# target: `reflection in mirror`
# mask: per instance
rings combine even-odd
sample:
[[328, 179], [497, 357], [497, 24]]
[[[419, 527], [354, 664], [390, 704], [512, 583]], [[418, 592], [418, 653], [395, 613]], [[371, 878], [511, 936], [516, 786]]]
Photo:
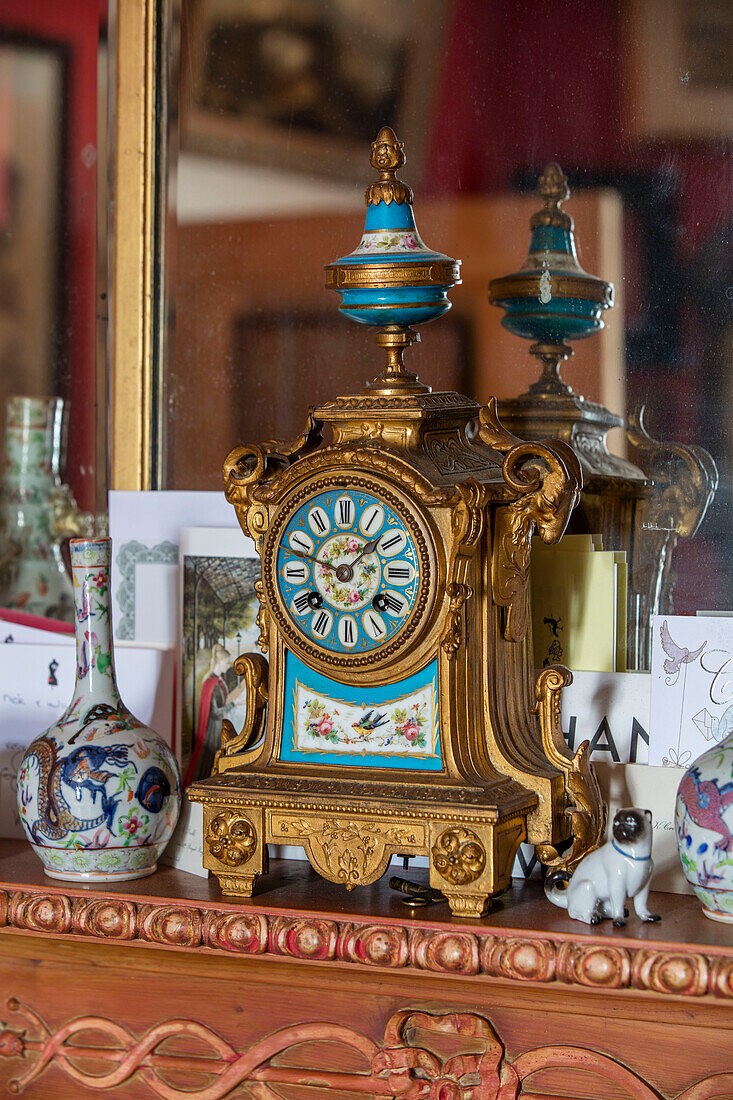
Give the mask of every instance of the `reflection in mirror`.
[[[107, 156], [97, 157], [106, 142], [106, 0], [36, 1], [6, 0], [0, 8], [0, 393], [3, 466], [0, 562], [0, 605], [59, 618], [71, 617], [71, 590], [64, 553], [64, 538], [87, 531], [105, 507], [104, 416], [104, 325], [98, 314], [104, 314], [105, 288], [106, 242], [97, 232], [97, 169], [101, 159], [103, 188]], [[96, 374], [99, 350], [102, 375]]]
[[[549, 6], [415, 0], [400, 5], [242, 0], [182, 0], [175, 267], [170, 283], [172, 330], [166, 357], [165, 487], [220, 489], [221, 460], [237, 442], [298, 434], [308, 406], [360, 387], [381, 367], [377, 348], [339, 315], [324, 286], [323, 265], [353, 248], [361, 232], [369, 145], [382, 123], [394, 125], [408, 152], [403, 177], [419, 194], [419, 227], [434, 249], [463, 259], [462, 286], [455, 289], [451, 314], [422, 333], [422, 345], [410, 351], [410, 367], [434, 388], [457, 388], [479, 399], [518, 397], [539, 375], [525, 345], [501, 328], [501, 316], [486, 303], [486, 283], [520, 267], [527, 250], [529, 216], [539, 205], [532, 192], [546, 163], [557, 160], [568, 175], [582, 267], [616, 286], [616, 303], [601, 334], [579, 344], [561, 372], [574, 391], [630, 420], [644, 403], [646, 428], [655, 439], [705, 446], [716, 462], [721, 483], [696, 536], [679, 540], [655, 609], [730, 608], [731, 429], [733, 333], [730, 245], [733, 204], [730, 147], [733, 93], [730, 58], [718, 45], [732, 40], [733, 8], [716, 0], [626, 0], [622, 5], [564, 0]], [[632, 442], [617, 428], [608, 435], [609, 449], [635, 460]], [[362, 148], [354, 169], [354, 142]]]

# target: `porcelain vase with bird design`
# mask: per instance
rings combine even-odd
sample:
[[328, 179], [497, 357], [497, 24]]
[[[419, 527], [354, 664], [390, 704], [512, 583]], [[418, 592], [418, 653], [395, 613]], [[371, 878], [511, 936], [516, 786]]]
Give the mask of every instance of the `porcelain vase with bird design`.
[[677, 843], [684, 874], [702, 904], [705, 915], [714, 920], [733, 923], [733, 732], [704, 752], [685, 772], [679, 785], [676, 803], [675, 823]]
[[112, 639], [110, 577], [111, 541], [107, 538], [72, 539], [71, 552], [76, 627], [76, 677], [71, 702], [59, 719], [32, 742], [23, 759], [18, 777], [18, 811], [26, 836], [50, 877], [94, 882], [145, 877], [155, 871], [158, 858], [173, 833], [180, 809], [182, 784], [175, 756], [163, 738], [133, 716], [121, 700], [116, 681]]

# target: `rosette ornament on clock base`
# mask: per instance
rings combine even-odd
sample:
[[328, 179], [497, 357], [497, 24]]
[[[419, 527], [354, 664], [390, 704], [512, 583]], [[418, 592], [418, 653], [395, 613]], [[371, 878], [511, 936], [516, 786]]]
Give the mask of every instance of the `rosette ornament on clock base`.
[[[410, 189], [396, 176], [406, 158], [392, 130], [383, 128], [373, 145], [371, 161], [380, 178], [366, 190], [366, 229], [356, 250], [327, 267], [327, 285], [341, 294], [343, 314], [376, 330], [376, 342], [387, 353], [385, 369], [361, 393], [340, 397], [307, 414], [305, 432], [297, 440], [247, 444], [234, 449], [224, 464], [226, 493], [261, 556], [262, 576], [258, 586], [261, 654], [243, 655], [234, 666], [247, 685], [247, 717], [239, 732], [225, 721], [212, 776], [191, 786], [188, 796], [204, 805], [205, 859], [226, 893], [248, 895], [266, 867], [268, 843], [301, 844], [319, 874], [350, 889], [377, 880], [396, 853], [429, 857], [431, 885], [445, 894], [454, 912], [478, 916], [507, 884], [519, 842], [529, 837], [548, 864], [570, 866], [603, 834], [603, 810], [585, 746], [571, 757], [559, 729], [559, 698], [565, 675], [548, 669], [534, 685], [527, 642], [527, 583], [532, 535], [552, 543], [561, 537], [578, 494], [581, 472], [573, 452], [561, 442], [524, 443], [500, 426], [493, 401], [484, 407], [453, 391], [434, 393], [403, 365], [403, 353], [418, 337], [411, 325], [437, 318], [451, 306], [447, 294], [459, 280], [459, 262], [426, 247], [416, 229]], [[557, 845], [575, 838], [562, 860]]]
[[70, 704], [56, 722], [32, 742], [23, 759], [18, 778], [18, 812], [27, 837], [50, 877], [94, 882], [140, 878], [152, 873], [177, 821], [181, 798], [180, 776], [174, 754], [160, 736], [132, 715], [120, 698], [116, 682], [112, 641], [110, 582], [110, 540], [106, 538], [72, 539], [71, 554], [76, 623], [76, 679]]

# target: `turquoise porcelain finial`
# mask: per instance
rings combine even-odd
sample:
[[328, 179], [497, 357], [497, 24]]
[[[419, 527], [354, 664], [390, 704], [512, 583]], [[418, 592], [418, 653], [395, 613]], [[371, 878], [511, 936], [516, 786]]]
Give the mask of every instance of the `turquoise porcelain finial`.
[[556, 375], [558, 361], [573, 353], [567, 342], [592, 335], [603, 327], [602, 312], [613, 305], [613, 285], [585, 272], [578, 262], [575, 243], [573, 220], [560, 206], [570, 195], [566, 178], [557, 163], [550, 163], [539, 179], [538, 192], [544, 202], [543, 208], [535, 213], [530, 220], [531, 236], [529, 251], [523, 267], [518, 272], [490, 281], [488, 301], [504, 309], [503, 326], [516, 335], [535, 341], [531, 351], [545, 363], [546, 373], [541, 388], [567, 389]]
[[451, 305], [447, 293], [460, 279], [460, 262], [429, 249], [422, 240], [417, 230], [412, 207], [413, 195], [411, 189], [395, 175], [405, 162], [404, 148], [390, 127], [384, 126], [371, 146], [370, 164], [379, 172], [379, 179], [366, 189], [367, 211], [364, 232], [357, 248], [351, 253], [326, 266], [326, 286], [339, 292], [342, 299], [340, 312], [360, 323], [373, 326], [408, 326], [432, 320], [447, 312]]

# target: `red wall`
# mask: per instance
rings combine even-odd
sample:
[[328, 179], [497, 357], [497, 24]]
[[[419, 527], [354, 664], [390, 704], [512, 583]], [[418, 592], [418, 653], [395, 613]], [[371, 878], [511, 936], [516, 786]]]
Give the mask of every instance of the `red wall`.
[[59, 372], [62, 382], [59, 389], [70, 397], [68, 464], [72, 476], [72, 488], [82, 509], [94, 510], [96, 481], [106, 473], [96, 470], [96, 279], [97, 203], [96, 184], [97, 162], [87, 154], [97, 148], [97, 69], [100, 28], [106, 25], [106, 3], [101, 0], [2, 0], [0, 7], [0, 33], [27, 36], [27, 40], [64, 46], [67, 58], [66, 151], [65, 235], [62, 242], [64, 279], [63, 328], [60, 341]]

